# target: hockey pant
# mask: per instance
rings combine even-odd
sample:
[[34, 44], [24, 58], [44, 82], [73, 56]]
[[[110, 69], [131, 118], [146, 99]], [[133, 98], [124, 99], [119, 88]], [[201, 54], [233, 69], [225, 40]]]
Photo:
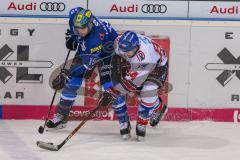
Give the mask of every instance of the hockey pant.
[[[162, 101], [160, 97], [158, 97], [157, 91], [158, 87], [157, 84], [156, 84], [152, 82], [146, 82], [143, 87], [141, 91], [140, 96], [141, 101], [139, 106], [138, 109], [138, 114], [137, 123], [144, 125], [147, 125], [149, 120], [150, 119], [153, 112], [161, 109], [162, 107]], [[123, 123], [127, 122], [130, 120], [125, 101], [125, 96], [119, 96], [116, 100], [113, 105], [113, 107], [118, 118], [120, 124]]]
[[[158, 67], [154, 72], [154, 73], [149, 75], [152, 76], [146, 81], [142, 87], [140, 94], [140, 101], [141, 99], [138, 109], [138, 114], [137, 123], [144, 125], [147, 125], [149, 120], [150, 119], [153, 112], [156, 112], [162, 109], [162, 101], [160, 97], [158, 95], [158, 89], [162, 87], [165, 82], [167, 78], [168, 72], [167, 74], [168, 69], [168, 65], [166, 62], [166, 65]], [[129, 118], [127, 111], [127, 107], [125, 101], [124, 96], [120, 96], [116, 101], [114, 105], [115, 112], [117, 115], [120, 123], [126, 122]]]
[[[66, 116], [70, 114], [69, 113], [74, 102], [78, 94], [77, 93], [78, 89], [81, 87], [84, 75], [86, 78], [86, 74], [89, 72], [86, 70], [82, 70], [82, 68], [78, 69], [75, 69], [80, 66], [79, 63], [81, 63], [79, 59], [76, 57], [75, 57], [72, 64], [70, 71], [73, 70], [77, 70], [71, 74], [70, 79], [66, 82], [65, 86], [62, 91], [59, 104], [58, 104], [56, 112]], [[104, 59], [100, 65], [99, 69], [100, 75], [100, 82], [102, 86], [103, 86], [105, 90], [112, 86], [112, 84], [110, 80], [110, 73], [111, 75], [109, 64], [110, 66], [110, 58], [106, 58], [108, 59]], [[116, 103], [117, 105], [118, 101], [116, 101]]]
[[141, 102], [138, 109], [138, 116], [137, 123], [144, 125], [147, 125], [149, 120], [150, 119], [153, 112], [156, 112], [162, 109], [163, 105], [161, 98], [158, 95], [158, 89], [164, 86], [168, 73], [168, 63], [167, 63], [163, 66], [157, 65], [157, 66], [154, 70], [149, 76], [144, 84], [140, 94], [141, 100]]
[[72, 106], [78, 94], [77, 93], [78, 89], [80, 88], [82, 84], [83, 78], [85, 75], [89, 70], [88, 66], [92, 64], [83, 64], [83, 62], [87, 60], [84, 59], [87, 58], [90, 60], [91, 57], [87, 55], [79, 55], [77, 52], [73, 60], [73, 61], [69, 70], [70, 74], [68, 76], [69, 79], [65, 82], [65, 85], [61, 93], [60, 100], [57, 106], [56, 111], [58, 113], [65, 116], [68, 116]]
[[147, 81], [148, 82], [145, 82], [141, 91], [140, 96], [141, 101], [138, 108], [138, 114], [137, 123], [143, 125], [147, 125], [149, 120], [150, 119], [153, 112], [158, 110], [162, 108], [162, 101], [160, 97], [158, 95], [158, 85], [155, 83]]

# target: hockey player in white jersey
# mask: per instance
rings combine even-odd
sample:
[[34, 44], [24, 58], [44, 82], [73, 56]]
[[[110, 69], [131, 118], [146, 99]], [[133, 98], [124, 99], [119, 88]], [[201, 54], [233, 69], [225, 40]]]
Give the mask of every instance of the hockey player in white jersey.
[[[139, 140], [146, 135], [146, 127], [149, 121], [151, 126], [156, 126], [162, 117], [164, 112], [166, 111], [166, 107], [163, 103], [161, 99], [158, 95], [158, 89], [163, 86], [165, 81], [167, 77], [168, 65], [168, 60], [164, 49], [148, 37], [136, 33], [134, 32], [128, 31], [119, 36], [115, 41], [115, 53], [126, 59], [131, 66], [128, 70], [126, 74], [121, 79], [120, 83], [117, 83], [114, 89], [118, 91], [121, 95], [125, 95], [130, 92], [138, 93], [140, 101], [138, 109], [138, 117], [136, 127], [136, 133], [138, 141]], [[120, 126], [120, 132], [124, 139], [126, 139], [129, 137], [131, 128], [129, 116], [127, 111], [127, 107], [123, 98], [118, 97], [117, 101], [119, 101], [118, 105], [113, 105], [114, 108], [119, 120]]]

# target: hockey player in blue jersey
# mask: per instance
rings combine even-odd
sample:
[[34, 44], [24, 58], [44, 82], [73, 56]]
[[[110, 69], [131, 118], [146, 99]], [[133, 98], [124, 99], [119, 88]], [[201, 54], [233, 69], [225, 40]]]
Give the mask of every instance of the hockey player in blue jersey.
[[[62, 127], [66, 124], [69, 113], [74, 102], [77, 96], [77, 91], [82, 84], [85, 74], [91, 70], [95, 65], [96, 61], [102, 60], [102, 66], [109, 65], [113, 48], [113, 43], [116, 37], [118, 36], [116, 31], [112, 27], [110, 24], [95, 17], [90, 10], [84, 9], [80, 7], [72, 9], [69, 14], [69, 28], [66, 33], [66, 47], [70, 50], [76, 51], [76, 54], [74, 58], [71, 66], [69, 70], [63, 70], [59, 75], [53, 82], [53, 88], [58, 89], [63, 88], [61, 95], [60, 100], [57, 106], [55, 115], [52, 119], [48, 120], [47, 125], [48, 128]], [[107, 90], [112, 87], [110, 80], [110, 76], [105, 74], [103, 75], [100, 74], [100, 81], [105, 90]], [[104, 72], [109, 69], [107, 67], [102, 67], [100, 70]], [[115, 102], [118, 103], [118, 101]]]

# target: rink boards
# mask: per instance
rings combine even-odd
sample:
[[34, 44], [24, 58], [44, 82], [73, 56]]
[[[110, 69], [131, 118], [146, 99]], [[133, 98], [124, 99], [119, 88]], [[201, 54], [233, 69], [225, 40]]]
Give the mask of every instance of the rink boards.
[[[203, 120], [226, 121], [235, 122], [239, 121], [239, 96], [240, 64], [239, 57], [240, 49], [239, 45], [240, 35], [240, 22], [206, 21], [173, 21], [165, 20], [161, 21], [153, 20], [108, 20], [119, 32], [126, 30], [132, 30], [152, 37], [167, 50], [169, 57], [169, 74], [168, 81], [170, 88], [170, 93], [164, 93], [165, 101], [169, 107], [169, 111], [164, 120], [182, 121], [195, 120]], [[67, 19], [26, 19], [2, 18], [0, 26], [0, 35], [1, 39], [0, 44], [0, 68], [1, 72], [0, 79], [0, 95], [1, 101], [0, 114], [1, 118], [8, 119], [42, 119], [46, 113], [54, 91], [51, 87], [50, 82], [62, 65], [67, 53], [64, 43], [65, 43], [64, 34], [67, 27]], [[97, 104], [95, 92], [101, 90], [98, 84], [98, 75], [95, 74], [92, 81], [85, 82], [79, 93], [79, 95], [76, 101], [75, 106], [84, 106], [82, 107], [75, 107], [71, 113], [72, 119], [78, 119], [88, 114], [88, 110]], [[136, 96], [129, 97], [129, 109], [132, 119], [136, 119], [137, 101]], [[99, 119], [116, 119], [112, 111], [101, 111], [95, 116]], [[54, 104], [60, 99], [58, 94]], [[72, 52], [70, 60], [75, 55]]]

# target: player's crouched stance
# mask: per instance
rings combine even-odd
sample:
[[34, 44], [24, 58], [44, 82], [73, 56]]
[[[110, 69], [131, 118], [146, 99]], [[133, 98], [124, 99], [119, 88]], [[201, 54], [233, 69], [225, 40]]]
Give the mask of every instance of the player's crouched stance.
[[[113, 43], [116, 37], [118, 36], [117, 33], [108, 22], [103, 21], [94, 16], [91, 11], [80, 7], [72, 9], [69, 14], [69, 28], [66, 33], [66, 47], [70, 50], [77, 51], [69, 70], [62, 70], [58, 76], [52, 83], [54, 89], [59, 90], [63, 88], [61, 95], [60, 100], [56, 108], [56, 112], [55, 116], [47, 121], [47, 128], [62, 128], [66, 126], [68, 116], [77, 96], [77, 91], [81, 86], [83, 81], [96, 65], [101, 59], [101, 63], [100, 70], [104, 72], [109, 68], [104, 66], [110, 65], [111, 55], [111, 43], [113, 51]], [[100, 77], [100, 81], [105, 90], [110, 86], [109, 82], [110, 76], [106, 75]]]
[[[162, 99], [158, 95], [158, 89], [162, 87], [167, 77], [168, 69], [168, 60], [164, 49], [148, 37], [134, 33], [136, 32], [127, 31], [120, 37], [116, 38], [115, 43], [115, 52], [122, 57], [124, 57], [130, 65], [126, 74], [122, 78], [119, 84], [118, 82], [114, 88], [115, 91], [110, 90], [109, 93], [115, 94], [116, 92], [119, 94], [124, 95], [130, 92], [138, 93], [140, 101], [138, 112], [138, 117], [136, 127], [136, 131], [137, 139], [140, 140], [146, 135], [146, 127], [149, 122], [151, 126], [156, 126], [159, 122], [163, 116], [163, 115], [166, 110], [166, 105], [163, 105]], [[123, 98], [119, 97], [118, 96], [117, 101], [122, 101], [122, 103], [117, 103], [120, 105], [115, 105], [114, 107], [119, 120], [120, 126], [120, 132], [124, 139], [128, 139], [126, 138], [129, 137], [131, 128], [130, 123], [129, 116], [127, 112], [127, 108]], [[117, 97], [116, 95], [113, 97]]]

